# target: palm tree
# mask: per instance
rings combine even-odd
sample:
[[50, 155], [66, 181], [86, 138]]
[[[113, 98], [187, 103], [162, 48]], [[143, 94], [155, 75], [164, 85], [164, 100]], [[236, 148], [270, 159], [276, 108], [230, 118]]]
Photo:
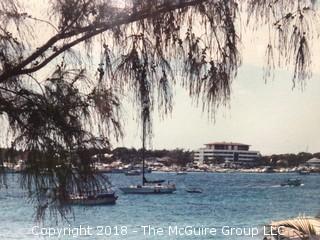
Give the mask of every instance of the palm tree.
[[273, 236], [273, 239], [290, 240], [288, 239], [305, 240], [320, 240], [320, 218], [318, 217], [313, 218], [307, 217], [298, 217], [298, 218], [283, 220], [284, 221], [273, 222], [269, 225], [273, 228], [281, 229], [279, 233], [275, 236]]

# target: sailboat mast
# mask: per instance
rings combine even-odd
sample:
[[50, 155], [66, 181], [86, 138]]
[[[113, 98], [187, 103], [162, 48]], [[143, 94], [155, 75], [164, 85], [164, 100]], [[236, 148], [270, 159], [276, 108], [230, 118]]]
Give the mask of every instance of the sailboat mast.
[[146, 120], [144, 115], [143, 117], [143, 124], [142, 129], [143, 127], [142, 138], [142, 185], [146, 184], [145, 183], [145, 141], [146, 135], [145, 137], [146, 133]]

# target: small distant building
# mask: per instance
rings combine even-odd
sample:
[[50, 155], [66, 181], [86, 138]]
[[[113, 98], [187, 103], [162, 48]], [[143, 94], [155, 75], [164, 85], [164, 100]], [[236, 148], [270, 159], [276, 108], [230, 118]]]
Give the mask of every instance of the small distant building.
[[320, 168], [320, 159], [314, 157], [314, 158], [311, 159], [307, 161], [305, 165], [308, 167]]
[[214, 142], [212, 143], [207, 143], [204, 148], [201, 148], [194, 153], [194, 160], [200, 164], [202, 164], [208, 160], [214, 162], [214, 160], [222, 160], [225, 162], [230, 163], [236, 165], [249, 166], [253, 166], [257, 165], [257, 161], [260, 159], [261, 155], [259, 151], [253, 151], [249, 150], [250, 145], [246, 144], [229, 142]]
[[157, 162], [165, 165], [167, 164], [167, 165], [172, 163], [173, 161], [173, 159], [169, 157], [165, 156], [167, 157], [157, 158]]

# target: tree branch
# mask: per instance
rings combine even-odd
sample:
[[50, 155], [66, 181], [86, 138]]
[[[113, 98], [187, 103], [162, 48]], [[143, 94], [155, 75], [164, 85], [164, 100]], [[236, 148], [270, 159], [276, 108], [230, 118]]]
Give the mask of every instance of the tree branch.
[[[183, 8], [197, 5], [208, 0], [180, 0], [179, 3], [171, 4], [165, 4], [161, 6], [157, 9], [153, 11], [148, 11], [142, 10], [120, 18], [109, 23], [98, 23], [94, 25], [90, 25], [82, 28], [75, 29], [65, 33], [60, 33], [56, 35], [51, 38], [43, 45], [28, 57], [17, 65], [11, 68], [4, 72], [0, 76], [0, 83], [6, 80], [11, 77], [20, 75], [25, 74], [29, 74], [37, 71], [48, 64], [55, 58], [65, 51], [83, 41], [108, 30], [115, 27], [145, 19], [149, 17], [153, 17], [165, 12], [173, 11], [179, 9]], [[90, 32], [89, 33], [65, 45], [52, 54], [35, 67], [23, 69], [28, 65], [42, 55], [51, 47], [57, 42], [64, 39], [73, 37], [86, 32]]]

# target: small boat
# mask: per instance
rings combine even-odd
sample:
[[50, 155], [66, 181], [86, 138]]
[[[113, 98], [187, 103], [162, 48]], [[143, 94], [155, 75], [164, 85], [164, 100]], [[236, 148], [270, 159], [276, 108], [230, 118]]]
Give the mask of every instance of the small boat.
[[308, 170], [300, 170], [299, 173], [301, 175], [310, 175], [311, 172]]
[[280, 185], [282, 186], [296, 186], [294, 187], [301, 186], [302, 184], [302, 180], [297, 178], [298, 179], [289, 179], [285, 182]]
[[186, 175], [187, 173], [188, 172], [180, 171], [175, 173], [178, 175]]
[[81, 205], [110, 205], [115, 204], [117, 199], [118, 199], [118, 195], [117, 197], [115, 193], [116, 192], [110, 191], [106, 192], [93, 194], [81, 195], [71, 195], [69, 201], [70, 204]]
[[175, 184], [173, 184], [167, 183], [169, 184], [165, 184], [147, 185], [134, 185], [127, 187], [120, 188], [121, 191], [126, 194], [170, 194], [176, 191], [176, 189]]
[[194, 188], [189, 188], [185, 190], [189, 193], [201, 193], [204, 191], [200, 188], [192, 187]]
[[129, 176], [137, 176], [141, 175], [141, 171], [139, 170], [130, 170], [124, 173], [126, 174], [124, 175]]

